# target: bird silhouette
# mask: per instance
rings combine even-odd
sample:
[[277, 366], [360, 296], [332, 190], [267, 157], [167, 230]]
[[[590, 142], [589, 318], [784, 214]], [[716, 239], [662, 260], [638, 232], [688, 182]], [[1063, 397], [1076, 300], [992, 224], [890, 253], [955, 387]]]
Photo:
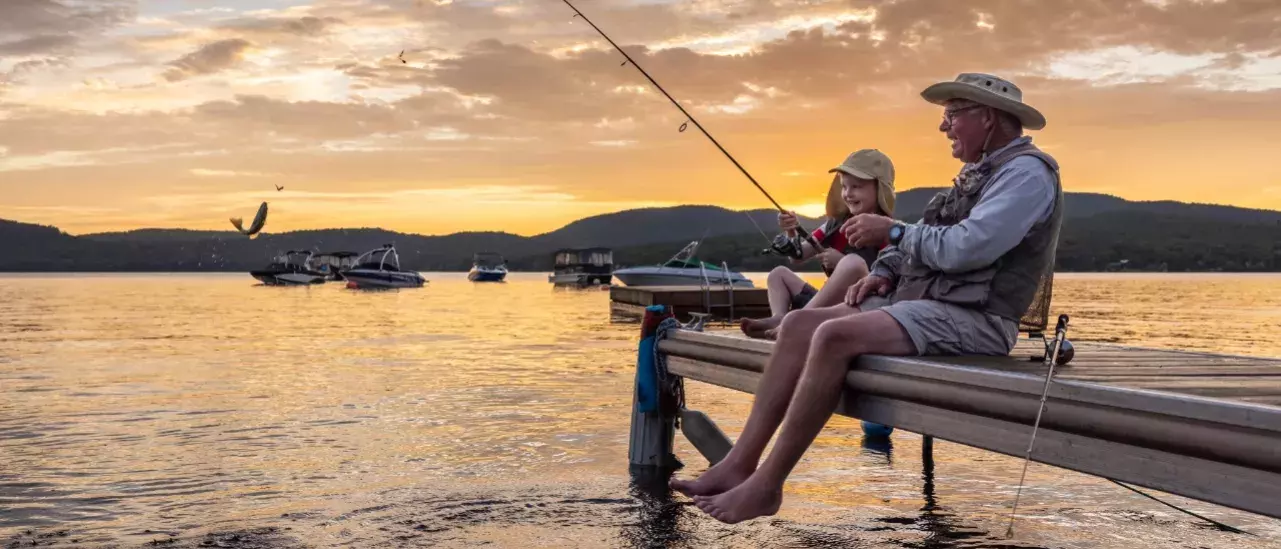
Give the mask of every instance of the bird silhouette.
[[404, 50], [402, 50], [398, 56], [398, 60], [399, 58], [403, 64], [407, 64], [407, 62], [404, 58]]
[[284, 187], [279, 185], [276, 185], [276, 189], [278, 192], [283, 190]]

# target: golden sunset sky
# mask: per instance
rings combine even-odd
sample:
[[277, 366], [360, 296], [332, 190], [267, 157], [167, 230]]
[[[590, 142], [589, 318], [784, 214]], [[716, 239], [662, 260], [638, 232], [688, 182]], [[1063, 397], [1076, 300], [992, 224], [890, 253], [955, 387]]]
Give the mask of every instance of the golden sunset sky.
[[[429, 234], [485, 229], [535, 235], [588, 215], [649, 205], [714, 204], [738, 210], [770, 206], [696, 128], [680, 134], [681, 114], [560, 0], [2, 0], [0, 4], [0, 218], [55, 225], [72, 233], [152, 227], [231, 229], [228, 216], [250, 217], [263, 199], [272, 203], [267, 232], [304, 228], [373, 226]], [[959, 167], [937, 127], [941, 110], [919, 98], [921, 88], [963, 72], [991, 72], [1013, 79], [1050, 121], [1033, 139], [1061, 161], [1066, 191], [1107, 193], [1138, 200], [1168, 199], [1281, 210], [1281, 2], [1236, 0], [1027, 0], [579, 0], [575, 4], [622, 45], [785, 206], [813, 214], [831, 178], [825, 172], [859, 147], [880, 148], [897, 164], [899, 189], [947, 185]]]

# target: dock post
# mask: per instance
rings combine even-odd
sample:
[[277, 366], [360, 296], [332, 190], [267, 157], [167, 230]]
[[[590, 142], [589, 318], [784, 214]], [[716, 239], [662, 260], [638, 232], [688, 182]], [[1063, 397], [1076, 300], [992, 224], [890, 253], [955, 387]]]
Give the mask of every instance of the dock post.
[[925, 435], [922, 440], [922, 460], [924, 465], [932, 471], [934, 462], [933, 457], [933, 436]]
[[676, 318], [664, 304], [646, 307], [642, 324], [642, 335], [637, 358], [637, 369], [634, 387], [629, 446], [629, 462], [631, 468], [655, 468], [667, 470], [674, 470], [682, 465], [673, 452], [677, 410], [669, 410], [674, 406], [664, 405], [674, 402], [676, 395], [671, 394], [671, 385], [661, 382], [654, 359], [655, 334], [660, 323], [667, 318]]

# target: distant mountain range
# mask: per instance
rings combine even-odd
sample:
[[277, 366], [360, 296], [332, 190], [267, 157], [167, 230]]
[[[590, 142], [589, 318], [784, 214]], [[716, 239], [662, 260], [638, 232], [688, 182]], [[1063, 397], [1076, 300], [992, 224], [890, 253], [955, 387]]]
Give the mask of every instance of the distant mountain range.
[[[469, 268], [473, 252], [492, 251], [506, 256], [514, 270], [549, 271], [553, 252], [559, 248], [601, 246], [613, 248], [617, 266], [663, 262], [691, 240], [703, 240], [698, 257], [707, 261], [728, 262], [732, 268], [750, 271], [767, 270], [786, 261], [759, 253], [768, 243], [761, 230], [771, 238], [778, 230], [774, 210], [733, 211], [709, 205], [627, 210], [585, 218], [548, 233], [529, 237], [499, 232], [465, 232], [442, 236], [415, 235], [371, 228], [308, 230], [263, 235], [252, 240], [232, 231], [198, 231], [178, 229], [151, 229], [72, 236], [51, 227], [0, 220], [0, 271], [245, 271], [263, 266], [277, 253], [295, 249], [362, 252], [389, 242], [396, 244], [404, 267], [424, 271], [460, 271]], [[1058, 268], [1069, 272], [1117, 269], [1189, 271], [1281, 271], [1281, 211], [1171, 202], [1136, 202], [1102, 194], [1068, 193], [1066, 200], [1066, 220], [1060, 246]], [[918, 220], [925, 205], [942, 188], [922, 188], [898, 194], [898, 217], [911, 221]], [[803, 218], [803, 225], [813, 230], [820, 220]]]

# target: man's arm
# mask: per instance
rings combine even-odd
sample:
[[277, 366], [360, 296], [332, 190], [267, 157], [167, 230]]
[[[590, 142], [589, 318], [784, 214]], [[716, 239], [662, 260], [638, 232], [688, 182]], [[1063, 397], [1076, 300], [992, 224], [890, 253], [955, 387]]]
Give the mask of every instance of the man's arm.
[[906, 255], [900, 248], [893, 246], [888, 246], [881, 250], [876, 260], [870, 268], [870, 275], [878, 276], [889, 280], [894, 283], [897, 280], [899, 272]]
[[1007, 164], [985, 191], [968, 218], [953, 226], [932, 226], [917, 224], [907, 226], [899, 246], [904, 255], [933, 269], [945, 272], [964, 272], [992, 264], [1021, 241], [1034, 224], [1049, 218], [1053, 210], [1055, 192], [1053, 172], [1041, 160], [1031, 157], [1020, 157]]

